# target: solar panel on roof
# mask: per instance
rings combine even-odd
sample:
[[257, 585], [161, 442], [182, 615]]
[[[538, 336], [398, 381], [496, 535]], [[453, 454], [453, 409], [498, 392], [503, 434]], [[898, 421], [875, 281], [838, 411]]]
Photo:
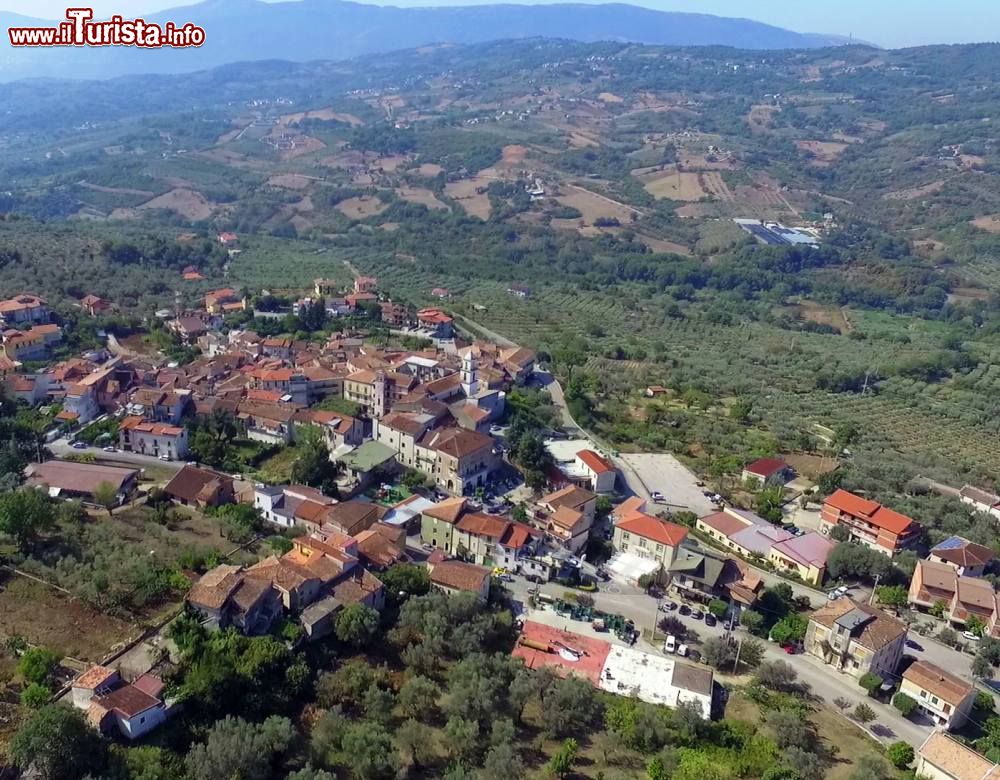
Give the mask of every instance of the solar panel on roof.
[[936, 545], [934, 549], [945, 550], [950, 550], [959, 548], [965, 545], [966, 541], [960, 537], [953, 536]]

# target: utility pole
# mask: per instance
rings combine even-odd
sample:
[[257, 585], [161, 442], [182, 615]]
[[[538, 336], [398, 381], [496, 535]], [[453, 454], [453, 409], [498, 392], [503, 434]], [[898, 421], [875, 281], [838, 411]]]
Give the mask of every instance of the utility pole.
[[869, 607], [873, 604], [874, 599], [880, 578], [880, 575], [876, 575], [874, 586], [873, 586], [869, 601]]
[[738, 641], [738, 647], [734, 665], [733, 673], [736, 674], [738, 667], [739, 660], [741, 652], [743, 640], [742, 637]]

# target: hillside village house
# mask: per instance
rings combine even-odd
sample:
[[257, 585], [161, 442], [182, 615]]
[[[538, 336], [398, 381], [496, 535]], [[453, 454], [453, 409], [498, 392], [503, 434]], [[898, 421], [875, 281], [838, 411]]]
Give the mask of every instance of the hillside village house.
[[153, 730], [167, 719], [169, 710], [162, 698], [165, 685], [159, 678], [151, 674], [144, 674], [132, 683], [124, 682], [119, 671], [103, 666], [93, 666], [73, 681], [71, 688], [71, 699], [73, 706], [86, 712], [89, 721], [107, 734], [114, 727], [125, 738], [131, 740], [138, 739]]
[[704, 602], [714, 599], [731, 600], [744, 606], [753, 606], [764, 586], [763, 580], [744, 562], [704, 549], [697, 551], [682, 546], [677, 552], [675, 558], [668, 571], [670, 588], [684, 597]]
[[612, 546], [619, 553], [653, 563], [657, 566], [653, 571], [660, 580], [664, 579], [680, 548], [688, 536], [688, 530], [684, 527], [649, 515], [639, 511], [635, 511], [617, 523], [613, 531]]
[[421, 514], [421, 542], [450, 554], [454, 554], [453, 539], [454, 527], [465, 512], [466, 508], [466, 499], [461, 497], [454, 497], [438, 503], [432, 507], [424, 509]]
[[916, 701], [921, 712], [931, 718], [937, 726], [950, 731], [960, 728], [964, 725], [970, 714], [976, 698], [976, 687], [927, 660], [918, 660], [907, 668], [903, 673], [899, 691], [908, 695]]
[[226, 474], [186, 464], [164, 487], [164, 492], [177, 504], [202, 508], [219, 506], [233, 502], [235, 498], [233, 479]]
[[456, 593], [467, 592], [476, 594], [484, 602], [489, 596], [491, 580], [491, 573], [489, 569], [472, 564], [454, 560], [441, 560], [432, 563], [429, 559], [428, 563], [431, 585], [447, 593]]
[[29, 465], [26, 470], [26, 485], [46, 488], [51, 496], [70, 499], [75, 498], [88, 502], [93, 502], [95, 493], [101, 485], [108, 484], [114, 488], [116, 497], [116, 506], [124, 503], [136, 490], [138, 484], [139, 470], [125, 468], [58, 460], [50, 460], [43, 463]]
[[260, 512], [265, 521], [284, 528], [288, 528], [309, 523], [317, 524], [317, 519], [325, 507], [335, 504], [335, 500], [325, 495], [320, 491], [306, 486], [294, 485], [274, 486], [260, 485], [254, 489], [254, 505]]
[[763, 458], [746, 465], [742, 472], [742, 481], [746, 484], [762, 488], [766, 487], [781, 486], [787, 483], [793, 476], [793, 470], [781, 458]]
[[992, 516], [994, 518], [1000, 520], [1000, 497], [992, 493], [967, 485], [959, 491], [959, 497], [962, 502], [972, 507], [975, 511]]
[[38, 296], [31, 294], [25, 293], [8, 300], [0, 300], [0, 322], [9, 327], [19, 327], [27, 325], [49, 323], [51, 314], [46, 301]]
[[539, 501], [539, 506], [542, 511], [542, 517], [547, 524], [546, 531], [550, 536], [572, 552], [577, 553], [586, 545], [596, 514], [597, 494], [577, 486], [569, 486], [545, 496]]
[[943, 731], [933, 731], [918, 749], [915, 773], [917, 777], [929, 780], [1000, 780], [1000, 766], [949, 735]]
[[937, 563], [947, 564], [955, 568], [958, 575], [970, 577], [982, 577], [987, 567], [995, 558], [993, 551], [988, 547], [977, 544], [958, 536], [952, 536], [940, 543], [930, 550], [928, 560]]
[[182, 460], [188, 456], [188, 437], [186, 428], [160, 423], [145, 422], [141, 417], [132, 416], [124, 419], [119, 426], [119, 445], [124, 451], [157, 457], [165, 456], [169, 460]]
[[986, 627], [986, 634], [995, 638], [1000, 637], [1000, 597], [990, 581], [977, 577], [961, 576], [953, 565], [920, 559], [915, 567], [908, 594], [909, 605], [922, 610], [930, 610], [940, 603], [944, 610], [944, 616], [955, 627], [964, 628], [971, 616], [977, 617]]
[[809, 532], [797, 537], [774, 543], [767, 557], [777, 570], [796, 573], [804, 582], [814, 585], [821, 585], [825, 579], [828, 557], [837, 545], [831, 540], [816, 532]]
[[903, 550], [913, 547], [919, 540], [921, 528], [917, 522], [876, 502], [860, 497], [843, 489], [839, 489], [826, 499], [821, 511], [821, 532], [828, 537], [835, 526], [842, 526], [847, 529], [852, 540], [890, 557]]
[[826, 603], [811, 614], [805, 638], [805, 651], [841, 672], [857, 679], [869, 672], [885, 680], [894, 674], [902, 659], [907, 632], [905, 624], [881, 611], [865, 604], [859, 604], [846, 596]]
[[507, 531], [510, 523], [504, 518], [479, 513], [468, 513], [455, 524], [452, 541], [455, 556], [469, 560], [479, 565], [492, 565], [498, 544]]
[[215, 315], [222, 315], [237, 311], [244, 311], [247, 307], [247, 297], [233, 288], [223, 288], [208, 292], [204, 297], [204, 306], [207, 313]]

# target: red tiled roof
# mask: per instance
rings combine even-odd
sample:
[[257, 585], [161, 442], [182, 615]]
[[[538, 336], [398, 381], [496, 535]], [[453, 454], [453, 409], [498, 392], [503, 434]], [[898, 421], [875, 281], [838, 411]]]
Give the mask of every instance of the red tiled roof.
[[622, 530], [664, 544], [675, 547], [681, 544], [689, 532], [685, 527], [643, 514], [638, 514], [618, 524]]
[[468, 533], [499, 539], [504, 535], [508, 528], [510, 522], [502, 518], [484, 514], [475, 513], [466, 515], [456, 524], [456, 529]]
[[614, 466], [606, 459], [598, 453], [591, 450], [584, 450], [577, 453], [576, 457], [586, 465], [589, 469], [597, 474], [602, 474], [615, 471]]
[[447, 560], [434, 565], [430, 573], [430, 578], [432, 583], [453, 589], [480, 592], [484, 581], [490, 577], [490, 571], [486, 568], [459, 561]]
[[786, 463], [782, 459], [776, 458], [762, 458], [744, 467], [746, 471], [766, 479], [786, 467]]
[[872, 515], [879, 509], [880, 505], [876, 502], [862, 498], [843, 489], [839, 489], [827, 498], [825, 503], [839, 510], [852, 515], [867, 517]]

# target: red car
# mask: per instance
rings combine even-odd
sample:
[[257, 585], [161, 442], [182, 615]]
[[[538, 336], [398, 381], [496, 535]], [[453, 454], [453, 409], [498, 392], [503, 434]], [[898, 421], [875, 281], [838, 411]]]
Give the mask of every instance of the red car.
[[799, 651], [795, 645], [788, 644], [790, 645], [784, 645], [782, 649], [783, 649], [786, 654], [793, 655]]

